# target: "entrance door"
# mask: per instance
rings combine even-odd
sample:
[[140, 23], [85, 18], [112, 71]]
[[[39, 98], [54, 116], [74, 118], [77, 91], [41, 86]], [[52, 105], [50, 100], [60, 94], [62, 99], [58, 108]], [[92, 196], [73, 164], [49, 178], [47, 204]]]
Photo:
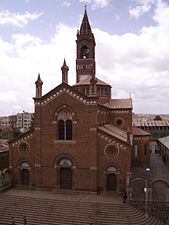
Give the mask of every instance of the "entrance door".
[[108, 174], [107, 177], [107, 191], [116, 191], [116, 175], [112, 173], [110, 174]]
[[22, 169], [22, 185], [29, 185], [29, 173], [28, 169]]
[[60, 171], [60, 188], [63, 189], [72, 189], [72, 170], [69, 168], [61, 168]]

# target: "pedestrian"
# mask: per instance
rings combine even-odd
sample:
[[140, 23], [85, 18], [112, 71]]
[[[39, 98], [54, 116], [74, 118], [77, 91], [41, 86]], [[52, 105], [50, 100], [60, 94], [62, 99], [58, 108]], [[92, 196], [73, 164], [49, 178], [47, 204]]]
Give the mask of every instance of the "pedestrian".
[[11, 225], [16, 225], [15, 220], [14, 216], [13, 218], [12, 216], [12, 221]]
[[122, 197], [123, 199], [123, 203], [126, 203], [127, 198], [127, 194], [126, 190], [125, 190]]
[[24, 225], [27, 225], [27, 219], [25, 215], [24, 218]]

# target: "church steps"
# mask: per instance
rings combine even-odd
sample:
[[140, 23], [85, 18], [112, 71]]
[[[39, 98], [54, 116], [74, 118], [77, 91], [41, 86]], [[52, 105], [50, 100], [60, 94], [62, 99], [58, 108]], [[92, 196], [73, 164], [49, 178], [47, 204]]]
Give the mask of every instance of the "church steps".
[[[134, 224], [140, 225], [144, 223], [145, 217], [144, 212], [134, 208], [134, 207], [123, 204], [107, 203], [109, 204], [101, 203], [88, 202], [70, 201], [53, 199], [49, 199], [28, 197], [13, 196], [2, 194], [0, 197], [0, 216], [0, 224], [7, 222], [9, 224], [11, 217], [15, 216], [18, 223], [17, 224], [19, 225], [23, 223], [23, 215], [26, 215], [31, 225], [57, 225], [76, 225], [80, 224], [84, 225], [89, 224], [93, 222], [97, 225], [129, 225], [127, 224], [136, 225]], [[158, 223], [156, 218], [149, 216], [147, 220], [147, 225], [161, 225], [161, 223]], [[127, 217], [130, 223], [126, 221]]]

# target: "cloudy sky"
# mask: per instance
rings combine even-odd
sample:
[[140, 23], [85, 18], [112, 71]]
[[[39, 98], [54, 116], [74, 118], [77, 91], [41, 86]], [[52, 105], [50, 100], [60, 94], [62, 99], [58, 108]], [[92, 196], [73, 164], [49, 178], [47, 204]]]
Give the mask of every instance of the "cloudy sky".
[[84, 11], [84, 5], [87, 4], [87, 11], [96, 41], [96, 61], [97, 65], [96, 69], [97, 77], [111, 84], [112, 88], [112, 98], [129, 98], [131, 95], [133, 99], [133, 111], [136, 113], [142, 113], [169, 114], [169, 0], [0, 0], [0, 116], [8, 115], [23, 111], [34, 112], [34, 107], [32, 97], [35, 97], [35, 82], [39, 72], [43, 81], [43, 95], [61, 83], [61, 67], [65, 56], [69, 69], [69, 84], [75, 84], [76, 33], [81, 21]]

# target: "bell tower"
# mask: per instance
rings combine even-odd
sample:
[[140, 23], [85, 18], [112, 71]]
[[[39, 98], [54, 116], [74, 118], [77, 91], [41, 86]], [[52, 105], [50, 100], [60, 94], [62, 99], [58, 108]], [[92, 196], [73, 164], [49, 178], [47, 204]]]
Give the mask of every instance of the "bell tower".
[[89, 75], [93, 77], [95, 77], [95, 39], [91, 29], [91, 27], [88, 19], [86, 7], [85, 8], [84, 14], [81, 25], [80, 30], [77, 31], [77, 38], [76, 43], [77, 47], [76, 68], [76, 81], [77, 83], [82, 80], [87, 78]]

